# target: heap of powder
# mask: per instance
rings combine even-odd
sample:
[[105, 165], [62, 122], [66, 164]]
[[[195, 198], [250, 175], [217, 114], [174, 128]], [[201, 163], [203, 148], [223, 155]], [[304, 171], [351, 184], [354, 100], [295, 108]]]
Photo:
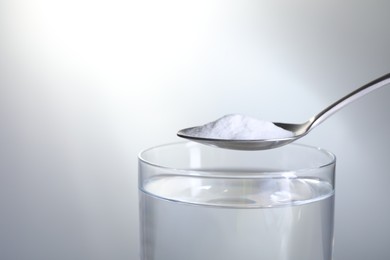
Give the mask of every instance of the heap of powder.
[[237, 114], [229, 114], [231, 115], [226, 115], [219, 119], [201, 126], [188, 129], [184, 134], [191, 136], [204, 138], [236, 140], [251, 140], [274, 139], [293, 137], [293, 133], [277, 126], [271, 122], [258, 120], [250, 117]]

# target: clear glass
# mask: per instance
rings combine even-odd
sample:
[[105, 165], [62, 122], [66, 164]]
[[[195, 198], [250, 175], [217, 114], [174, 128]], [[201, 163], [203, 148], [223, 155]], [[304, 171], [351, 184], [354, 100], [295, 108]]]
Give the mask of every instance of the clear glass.
[[309, 146], [292, 144], [280, 148], [263, 151], [239, 151], [220, 149], [190, 142], [169, 144], [148, 149], [139, 155], [139, 185], [140, 207], [141, 260], [313, 260], [332, 260], [333, 242], [334, 198], [335, 156], [325, 150]]

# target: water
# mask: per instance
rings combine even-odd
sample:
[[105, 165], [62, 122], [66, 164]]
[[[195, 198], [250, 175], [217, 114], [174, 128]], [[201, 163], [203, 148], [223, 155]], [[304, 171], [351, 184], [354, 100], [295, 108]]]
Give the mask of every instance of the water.
[[334, 195], [332, 186], [328, 183], [316, 179], [302, 178], [281, 178], [233, 179], [209, 178], [174, 176], [160, 176], [149, 180], [140, 192], [141, 228], [141, 260], [280, 260], [332, 260]]

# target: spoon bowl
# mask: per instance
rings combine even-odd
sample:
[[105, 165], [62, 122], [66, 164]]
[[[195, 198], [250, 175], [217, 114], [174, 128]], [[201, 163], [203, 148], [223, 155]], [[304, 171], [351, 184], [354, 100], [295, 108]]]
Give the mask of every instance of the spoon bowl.
[[244, 139], [245, 140], [233, 139], [221, 139], [195, 136], [190, 134], [195, 127], [188, 128], [180, 130], [177, 134], [180, 137], [196, 142], [216, 147], [237, 150], [263, 150], [276, 148], [290, 143], [306, 135], [314, 128], [342, 108], [353, 101], [373, 91], [390, 83], [390, 73], [376, 79], [359, 88], [335, 102], [310, 119], [306, 122], [301, 124], [279, 123], [272, 123], [275, 125], [285, 130], [292, 132], [292, 136], [287, 138], [261, 139], [250, 140]]
[[310, 122], [305, 123], [301, 124], [275, 123], [273, 123], [277, 126], [294, 133], [294, 136], [289, 137], [285, 138], [271, 139], [246, 140], [232, 139], [218, 139], [198, 137], [186, 134], [196, 127], [188, 128], [181, 130], [177, 133], [178, 136], [192, 141], [220, 148], [230, 149], [237, 150], [246, 150], [250, 151], [257, 150], [262, 150], [271, 149], [283, 146], [296, 140], [309, 133], [305, 130]]

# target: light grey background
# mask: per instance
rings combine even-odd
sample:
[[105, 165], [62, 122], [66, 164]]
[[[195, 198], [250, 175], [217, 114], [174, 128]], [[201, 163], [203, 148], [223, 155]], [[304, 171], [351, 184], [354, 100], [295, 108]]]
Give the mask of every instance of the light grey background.
[[[178, 140], [175, 135], [178, 129], [211, 121], [227, 113], [240, 113], [272, 121], [301, 122], [318, 112], [330, 103], [365, 83], [390, 71], [390, 1], [384, 1], [139, 1], [101, 1], [1, 0], [0, 8], [0, 260], [69, 259], [138, 259], [137, 155], [140, 150], [155, 145]], [[389, 85], [357, 101], [332, 117], [299, 142], [323, 147], [334, 152], [338, 158], [337, 175], [335, 260], [390, 259], [390, 206], [388, 198], [390, 181], [389, 139], [390, 125], [389, 111], [390, 89]]]

